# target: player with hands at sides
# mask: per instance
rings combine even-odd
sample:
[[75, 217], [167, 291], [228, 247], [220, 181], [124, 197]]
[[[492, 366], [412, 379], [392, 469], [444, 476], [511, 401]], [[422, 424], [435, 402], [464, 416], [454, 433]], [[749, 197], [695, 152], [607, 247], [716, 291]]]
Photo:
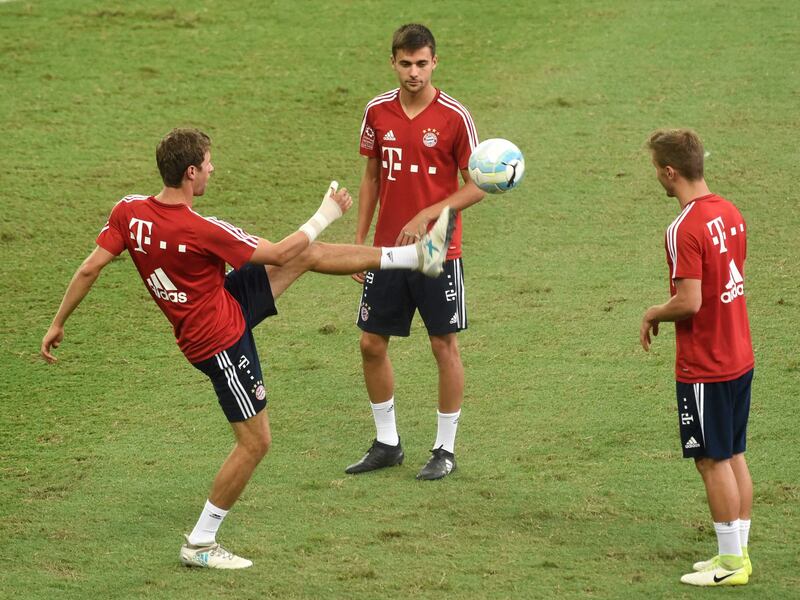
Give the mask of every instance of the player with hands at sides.
[[666, 258], [669, 269], [670, 297], [667, 302], [649, 307], [642, 317], [639, 334], [642, 347], [648, 352], [661, 322], [675, 322], [676, 340], [675, 376], [681, 443], [684, 457], [693, 459], [704, 484], [718, 542], [718, 554], [710, 559], [694, 563], [694, 572], [681, 576], [682, 583], [699, 586], [742, 585], [747, 583], [752, 572], [748, 546], [753, 498], [753, 486], [744, 454], [751, 397], [754, 357], [744, 292], [744, 270], [747, 247], [747, 227], [739, 210], [730, 201], [710, 192], [704, 177], [704, 151], [702, 142], [695, 132], [687, 129], [654, 131], [647, 142], [656, 176], [668, 197], [678, 199], [680, 214], [667, 229], [665, 239]]

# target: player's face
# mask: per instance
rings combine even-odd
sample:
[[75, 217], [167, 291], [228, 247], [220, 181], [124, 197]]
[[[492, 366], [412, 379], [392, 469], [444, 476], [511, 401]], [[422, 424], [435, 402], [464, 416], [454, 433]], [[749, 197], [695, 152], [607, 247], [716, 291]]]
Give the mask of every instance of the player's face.
[[426, 88], [430, 82], [432, 75], [437, 63], [437, 57], [432, 55], [431, 48], [427, 46], [415, 51], [398, 50], [396, 55], [392, 57], [392, 66], [397, 74], [400, 85], [407, 93], [417, 94]]
[[206, 186], [211, 175], [214, 171], [214, 167], [211, 161], [210, 151], [206, 151], [203, 162], [200, 168], [194, 168], [193, 193], [194, 196], [203, 196]]
[[669, 166], [661, 167], [653, 156], [652, 163], [655, 167], [657, 179], [665, 190], [668, 197], [675, 197], [674, 180], [673, 176], [675, 171]]

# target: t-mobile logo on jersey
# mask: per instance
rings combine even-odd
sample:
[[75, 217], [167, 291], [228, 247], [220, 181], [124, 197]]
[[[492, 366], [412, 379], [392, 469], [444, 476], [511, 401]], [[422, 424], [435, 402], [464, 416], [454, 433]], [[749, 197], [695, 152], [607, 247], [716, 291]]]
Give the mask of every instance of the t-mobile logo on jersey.
[[150, 245], [151, 241], [150, 235], [151, 235], [153, 223], [136, 218], [132, 218], [129, 224], [130, 234], [130, 238], [136, 241], [137, 247], [133, 250], [147, 254], [142, 245]]
[[382, 162], [382, 166], [388, 170], [387, 180], [392, 181], [396, 181], [394, 173], [401, 170], [402, 166], [401, 162], [402, 158], [402, 148], [386, 147], [382, 147], [382, 152], [384, 159]]
[[[715, 246], [720, 245], [720, 253], [726, 253], [727, 249], [725, 244], [726, 236], [724, 223], [721, 217], [717, 217], [711, 221], [707, 222], [706, 225], [712, 237], [712, 241]], [[716, 229], [716, 236], [714, 234]]]
[[744, 295], [743, 284], [743, 278], [733, 259], [729, 264], [730, 278], [725, 287], [727, 291], [723, 292], [721, 296], [722, 302], [728, 304], [738, 297]]

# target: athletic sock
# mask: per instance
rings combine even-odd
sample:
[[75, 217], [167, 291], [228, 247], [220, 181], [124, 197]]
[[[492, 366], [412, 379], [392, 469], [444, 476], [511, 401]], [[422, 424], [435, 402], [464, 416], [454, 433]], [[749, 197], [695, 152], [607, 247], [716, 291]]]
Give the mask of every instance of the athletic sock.
[[461, 410], [454, 413], [442, 413], [437, 410], [437, 424], [437, 437], [434, 445], [434, 449], [441, 448], [453, 454], [456, 434]]
[[743, 520], [745, 519], [739, 519], [739, 529], [740, 543], [743, 550], [748, 547], [750, 526], [751, 526], [751, 519]]
[[739, 519], [729, 522], [714, 523], [718, 544], [720, 559], [721, 564], [729, 568], [740, 568], [742, 561], [742, 556], [741, 545], [739, 535]]
[[380, 270], [401, 269], [417, 269], [419, 266], [419, 255], [416, 243], [411, 245], [395, 247], [381, 247], [381, 255]]
[[392, 396], [389, 400], [376, 404], [372, 403], [371, 405], [376, 428], [376, 438], [378, 442], [392, 446], [396, 446], [399, 442], [399, 438], [396, 427], [396, 423], [394, 407], [394, 397]]
[[195, 526], [188, 539], [189, 543], [196, 546], [204, 546], [214, 544], [216, 540], [216, 533], [228, 512], [227, 510], [220, 509], [207, 500], [203, 510]]

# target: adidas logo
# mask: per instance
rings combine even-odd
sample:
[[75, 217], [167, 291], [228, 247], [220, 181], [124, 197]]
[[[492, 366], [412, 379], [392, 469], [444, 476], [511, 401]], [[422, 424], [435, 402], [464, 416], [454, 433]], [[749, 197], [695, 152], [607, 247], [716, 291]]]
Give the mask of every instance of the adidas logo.
[[743, 284], [743, 277], [735, 263], [732, 259], [729, 264], [730, 278], [726, 286], [726, 290], [720, 297], [723, 303], [729, 303], [738, 297], [744, 295]]
[[692, 436], [686, 443], [684, 447], [684, 448], [688, 449], [695, 448], [699, 448], [700, 444], [696, 441], [694, 437]]
[[383, 137], [383, 141], [396, 141], [396, 138], [394, 132], [393, 134], [393, 130], [389, 130]]
[[458, 323], [458, 313], [455, 313], [452, 317], [449, 322], [450, 325]]
[[149, 277], [146, 281], [154, 295], [158, 298], [172, 302], [179, 303], [183, 303], [187, 302], [187, 297], [185, 292], [178, 292], [176, 287], [166, 274], [161, 268], [157, 268]]

